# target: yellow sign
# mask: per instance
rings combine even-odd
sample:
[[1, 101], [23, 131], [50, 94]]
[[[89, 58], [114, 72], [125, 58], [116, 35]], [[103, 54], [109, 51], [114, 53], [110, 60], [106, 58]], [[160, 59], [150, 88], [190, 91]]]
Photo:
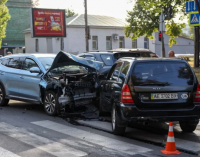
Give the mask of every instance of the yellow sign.
[[189, 15], [189, 26], [200, 26], [199, 13], [200, 12], [190, 12]]

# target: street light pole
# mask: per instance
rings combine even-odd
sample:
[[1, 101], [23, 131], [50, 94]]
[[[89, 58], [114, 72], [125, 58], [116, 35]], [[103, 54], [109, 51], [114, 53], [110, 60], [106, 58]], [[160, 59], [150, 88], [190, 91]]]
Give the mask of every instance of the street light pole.
[[87, 0], [84, 0], [85, 12], [85, 36], [86, 48], [86, 52], [90, 51], [89, 50], [89, 43], [88, 38], [89, 40], [88, 33], [88, 24], [87, 11]]

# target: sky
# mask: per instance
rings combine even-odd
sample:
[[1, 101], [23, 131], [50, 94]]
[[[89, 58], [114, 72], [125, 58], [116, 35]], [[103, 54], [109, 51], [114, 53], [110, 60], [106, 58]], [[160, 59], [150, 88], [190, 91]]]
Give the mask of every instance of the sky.
[[[110, 16], [118, 18], [125, 19], [127, 16], [127, 11], [125, 10], [132, 10], [134, 2], [134, 0], [87, 0], [88, 5], [87, 3], [88, 14], [95, 15], [103, 15]], [[76, 13], [80, 14], [84, 14], [84, 0], [40, 0], [39, 3], [39, 8], [45, 8], [64, 9], [68, 9], [66, 8], [73, 9]]]

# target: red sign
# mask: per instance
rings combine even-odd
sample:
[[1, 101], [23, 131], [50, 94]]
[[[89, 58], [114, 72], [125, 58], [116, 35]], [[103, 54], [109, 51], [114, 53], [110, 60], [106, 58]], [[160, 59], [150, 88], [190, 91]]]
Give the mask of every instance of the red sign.
[[32, 37], [66, 37], [66, 29], [65, 14], [65, 10], [51, 9], [46, 9], [32, 8], [32, 20], [31, 24], [32, 28]]

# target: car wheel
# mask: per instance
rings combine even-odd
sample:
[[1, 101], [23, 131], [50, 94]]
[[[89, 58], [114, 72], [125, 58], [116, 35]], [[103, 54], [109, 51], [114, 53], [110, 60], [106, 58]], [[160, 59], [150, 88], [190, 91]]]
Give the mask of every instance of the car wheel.
[[44, 109], [47, 114], [51, 116], [53, 116], [57, 115], [58, 107], [58, 103], [56, 95], [57, 94], [53, 91], [46, 91], [44, 101]]
[[119, 127], [118, 125], [119, 121], [119, 117], [116, 110], [116, 106], [114, 104], [113, 106], [111, 114], [112, 115], [111, 119], [112, 117], [112, 130], [115, 135], [121, 135], [125, 133], [125, 131], [126, 127]]
[[195, 131], [196, 128], [198, 124], [192, 124], [189, 122], [179, 122], [180, 128], [181, 128], [183, 132], [187, 132], [190, 133], [194, 131]]
[[8, 105], [9, 99], [6, 99], [5, 97], [5, 93], [4, 89], [2, 85], [0, 85], [0, 106], [4, 106]]

